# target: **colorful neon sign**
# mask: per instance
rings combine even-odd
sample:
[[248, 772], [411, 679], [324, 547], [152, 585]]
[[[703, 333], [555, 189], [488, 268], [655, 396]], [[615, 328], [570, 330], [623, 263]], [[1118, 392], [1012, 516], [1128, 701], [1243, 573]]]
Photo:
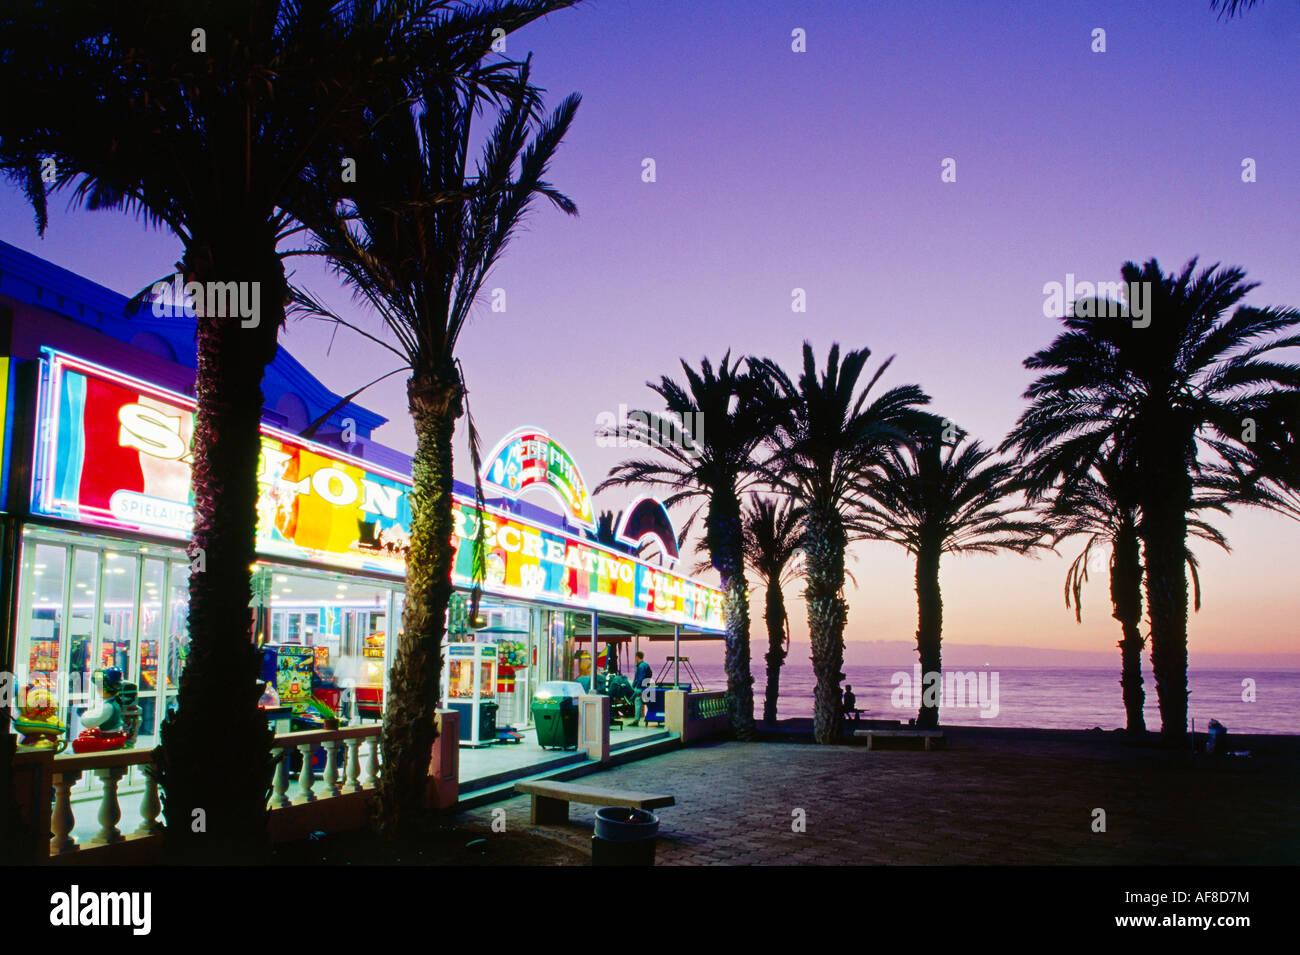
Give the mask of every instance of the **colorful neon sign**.
[[[102, 527], [186, 539], [193, 523], [189, 444], [193, 433], [194, 401], [61, 353], [50, 351], [38, 409], [37, 464], [33, 480], [33, 512]], [[263, 425], [257, 541], [258, 553], [311, 561], [335, 567], [404, 574], [410, 520], [409, 477]], [[491, 593], [716, 630], [723, 627], [721, 592], [589, 541], [487, 507], [481, 514], [486, 524], [488, 576], [483, 588]], [[476, 537], [480, 513], [471, 500], [455, 496], [453, 584], [464, 589], [472, 586], [472, 547], [461, 544]]]
[[628, 546], [635, 548], [648, 541], [658, 541], [666, 563], [674, 564], [679, 557], [676, 535], [671, 519], [665, 507], [656, 497], [643, 495], [632, 502], [622, 513], [615, 535], [616, 540]]
[[592, 500], [575, 462], [566, 449], [540, 428], [519, 428], [503, 438], [485, 460], [480, 476], [484, 485], [514, 498], [533, 487], [543, 488], [551, 493], [565, 510], [565, 517], [573, 523], [589, 529], [595, 529]]

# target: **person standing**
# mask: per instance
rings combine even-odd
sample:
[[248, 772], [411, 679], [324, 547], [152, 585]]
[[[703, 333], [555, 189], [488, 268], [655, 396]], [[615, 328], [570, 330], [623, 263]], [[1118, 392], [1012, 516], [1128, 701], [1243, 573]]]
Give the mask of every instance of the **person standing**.
[[635, 655], [636, 663], [632, 682], [635, 704], [635, 713], [632, 725], [639, 725], [641, 721], [644, 707], [643, 694], [652, 678], [652, 671], [650, 666], [645, 660], [643, 651], [637, 651]]

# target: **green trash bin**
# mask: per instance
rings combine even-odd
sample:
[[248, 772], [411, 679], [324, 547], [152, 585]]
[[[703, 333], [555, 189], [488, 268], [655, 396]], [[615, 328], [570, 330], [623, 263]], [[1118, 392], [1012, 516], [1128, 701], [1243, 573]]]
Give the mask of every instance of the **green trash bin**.
[[579, 699], [585, 692], [582, 686], [576, 682], [550, 681], [539, 684], [532, 701], [532, 715], [539, 745], [543, 748], [576, 749], [578, 744]]

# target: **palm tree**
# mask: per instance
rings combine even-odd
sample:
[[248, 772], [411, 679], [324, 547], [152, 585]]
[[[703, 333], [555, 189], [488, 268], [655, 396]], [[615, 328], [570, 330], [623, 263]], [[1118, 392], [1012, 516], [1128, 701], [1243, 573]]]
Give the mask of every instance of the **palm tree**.
[[[1003, 550], [1024, 554], [1039, 546], [1050, 528], [1030, 513], [1018, 498], [1023, 489], [1014, 462], [995, 459], [996, 452], [956, 431], [952, 443], [945, 443], [939, 431], [924, 431], [902, 446], [890, 448], [882, 461], [863, 480], [862, 488], [867, 500], [862, 509], [863, 517], [876, 526], [875, 537], [899, 544], [916, 558], [915, 578], [918, 601], [918, 652], [924, 680], [937, 679], [941, 673], [942, 599], [939, 576], [943, 554], [994, 553]], [[933, 693], [924, 693], [916, 724], [923, 729], [935, 728], [939, 721], [939, 701]]]
[[[1242, 446], [1229, 450], [1227, 468], [1233, 499], [1278, 512], [1295, 520], [1300, 520], [1300, 392], [1281, 396], [1269, 407], [1261, 411], [1251, 423], [1254, 433]], [[1300, 336], [1296, 336], [1295, 343], [1300, 345]]]
[[[271, 770], [270, 733], [256, 702], [259, 658], [249, 640], [258, 486], [263, 373], [274, 356], [289, 294], [282, 244], [331, 197], [324, 184], [337, 185], [344, 143], [364, 139], [373, 91], [406, 82], [411, 75], [442, 72], [476, 85], [495, 86], [499, 66], [480, 63], [501, 29], [508, 32], [573, 0], [515, 0], [473, 7], [448, 0], [396, 0], [377, 4], [299, 3], [288, 0], [144, 0], [131, 4], [9, 4], [0, 15], [0, 84], [29, 94], [8, 99], [0, 132], [0, 169], [23, 185], [44, 231], [47, 193], [74, 185], [73, 200], [83, 206], [128, 211], [171, 230], [184, 245], [179, 271], [210, 288], [242, 288], [256, 304], [253, 316], [233, 316], [228, 309], [199, 309], [196, 339], [196, 418], [191, 452], [194, 513], [188, 623], [192, 649], [181, 680], [178, 711], [164, 723], [156, 763], [164, 801], [169, 847], [191, 859], [201, 851], [238, 855], [265, 846]], [[193, 825], [201, 809], [206, 827]]]
[[764, 722], [773, 723], [777, 718], [777, 707], [781, 669], [788, 651], [789, 627], [783, 588], [797, 573], [796, 559], [801, 546], [803, 513], [801, 508], [788, 502], [782, 503], [770, 498], [755, 497], [744, 512], [743, 523], [745, 561], [748, 566], [759, 578], [766, 590], [764, 619], [767, 627], [769, 643], [765, 659], [767, 668], [763, 717]]
[[867, 349], [848, 351], [841, 364], [839, 343], [832, 345], [823, 371], [818, 371], [812, 345], [803, 343], [803, 368], [797, 384], [771, 359], [763, 359], [759, 366], [771, 381], [776, 423], [770, 434], [771, 457], [763, 469], [769, 483], [791, 497], [804, 510], [802, 543], [810, 640], [816, 684], [814, 695], [814, 738], [821, 744], [838, 740], [845, 625], [848, 607], [844, 594], [846, 550], [851, 541], [867, 536], [857, 514], [863, 499], [862, 480], [896, 445], [934, 419], [918, 409], [930, 400], [917, 385], [901, 385], [886, 391], [867, 404], [871, 391], [894, 359], [887, 359], [859, 390], [859, 382], [871, 352]]
[[[1095, 550], [1109, 545], [1109, 587], [1114, 617], [1121, 625], [1121, 687], [1126, 716], [1126, 731], [1134, 737], [1146, 734], [1141, 656], [1146, 642], [1141, 632], [1143, 567], [1140, 551], [1137, 476], [1112, 448], [1099, 460], [1090, 473], [1056, 492], [1050, 503], [1049, 517], [1056, 525], [1054, 544], [1070, 536], [1087, 535], [1083, 548], [1068, 568], [1065, 581], [1065, 606], [1073, 606], [1077, 621], [1081, 622], [1083, 585], [1087, 582]], [[1202, 519], [1188, 517], [1189, 532], [1227, 549], [1227, 542], [1221, 533]], [[1201, 600], [1197, 559], [1189, 548], [1186, 561], [1194, 592], [1193, 607], [1199, 611]], [[1220, 497], [1198, 500], [1199, 506], [1227, 512]]]
[[1276, 361], [1271, 352], [1295, 343], [1295, 337], [1277, 337], [1300, 322], [1300, 313], [1291, 308], [1254, 308], [1239, 303], [1257, 285], [1245, 282], [1243, 269], [1213, 266], [1196, 274], [1194, 258], [1180, 274], [1164, 275], [1154, 258], [1140, 267], [1127, 262], [1120, 273], [1129, 290], [1146, 289], [1143, 320], [1113, 317], [1115, 303], [1088, 299], [1063, 320], [1067, 330], [1024, 363], [1041, 375], [1024, 394], [1031, 402], [1008, 440], [1025, 456], [1037, 456], [1067, 487], [1087, 473], [1110, 446], [1125, 446], [1140, 477], [1137, 494], [1154, 667], [1164, 737], [1170, 741], [1184, 740], [1187, 727], [1187, 537], [1197, 475], [1209, 464], [1248, 452], [1248, 424], [1300, 387], [1300, 366]]
[[1211, 10], [1218, 13], [1220, 19], [1229, 20], [1257, 6], [1258, 0], [1210, 0]]
[[[289, 233], [295, 208], [311, 199], [300, 187], [306, 167], [334, 151], [333, 140], [358, 119], [357, 107], [401, 21], [359, 5], [146, 1], [134, 4], [12, 5], [0, 17], [0, 82], [30, 94], [8, 100], [0, 136], [0, 167], [23, 186], [35, 209], [38, 230], [45, 231], [47, 193], [75, 185], [73, 201], [86, 207], [126, 210], [173, 231], [185, 249], [180, 268], [190, 281], [241, 284], [255, 305], [251, 316], [233, 316], [228, 309], [199, 309], [192, 483], [195, 499], [189, 610], [190, 656], [180, 684], [178, 712], [164, 722], [157, 759], [170, 849], [187, 853], [256, 851], [264, 845], [271, 771], [270, 732], [257, 704], [258, 657], [250, 641], [250, 567], [254, 561], [263, 369], [274, 357], [288, 289], [278, 244]], [[206, 30], [204, 50], [190, 32], [199, 24]]]
[[[650, 485], [669, 489], [664, 506], [695, 505], [679, 533], [679, 541], [684, 541], [698, 516], [704, 513], [704, 543], [713, 569], [719, 574], [724, 600], [728, 715], [737, 738], [751, 741], [755, 736], [749, 626], [748, 586], [744, 573], [744, 542], [741, 494], [756, 479], [754, 452], [770, 431], [769, 414], [774, 405], [764, 376], [752, 368], [742, 371], [727, 352], [715, 370], [708, 358], [702, 359], [698, 371], [682, 360], [685, 385], [665, 376], [646, 385], [664, 401], [666, 412], [643, 410], [629, 413], [625, 421], [607, 434], [628, 440], [633, 446], [655, 448], [661, 457], [630, 459], [617, 464], [596, 491], [615, 486]], [[685, 423], [703, 420], [703, 435]]]
[[[543, 179], [581, 100], [570, 94], [548, 118], [538, 118], [539, 92], [531, 83], [527, 61], [516, 68], [512, 83], [497, 94], [498, 116], [473, 170], [469, 170], [472, 122], [484, 104], [485, 94], [446, 75], [431, 77], [420, 90], [420, 112], [405, 106], [399, 94], [377, 111], [385, 117], [369, 140], [352, 144], [360, 165], [384, 172], [363, 178], [334, 215], [309, 221], [320, 248], [352, 289], [381, 318], [388, 337], [371, 336], [410, 370], [406, 393], [417, 437], [412, 472], [410, 546], [407, 558], [403, 628], [392, 669], [383, 732], [383, 770], [379, 790], [382, 829], [394, 836], [409, 832], [421, 816], [440, 690], [441, 653], [453, 564], [452, 438], [456, 422], [466, 411], [467, 388], [455, 351], [486, 279], [538, 196], [567, 214], [576, 214], [576, 205]], [[341, 320], [304, 294], [303, 307], [336, 322]], [[477, 437], [469, 418], [471, 452], [477, 473]]]

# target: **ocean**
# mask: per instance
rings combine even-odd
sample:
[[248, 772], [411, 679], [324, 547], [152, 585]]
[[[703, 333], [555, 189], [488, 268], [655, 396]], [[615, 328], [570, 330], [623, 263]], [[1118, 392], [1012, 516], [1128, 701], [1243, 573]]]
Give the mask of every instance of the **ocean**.
[[[985, 670], [985, 700], [997, 706], [973, 707], [942, 706], [941, 721], [949, 724], [1072, 729], [1120, 729], [1126, 724], [1117, 668], [1085, 667], [999, 667]], [[1194, 669], [1189, 672], [1189, 712], [1198, 733], [1205, 731], [1211, 718], [1217, 720], [1233, 733], [1300, 734], [1300, 670]], [[896, 684], [890, 681], [897, 667], [845, 665], [846, 683], [852, 685], [858, 708], [868, 710], [870, 719], [907, 719], [916, 716], [916, 706], [895, 707], [891, 698]], [[778, 701], [778, 718], [812, 717], [814, 679], [810, 664], [783, 666]], [[1154, 679], [1149, 670], [1144, 672], [1145, 714], [1148, 730], [1159, 730], [1160, 719]], [[706, 689], [725, 689], [725, 672], [720, 664], [700, 664], [695, 667]], [[765, 688], [765, 665], [755, 659], [755, 715], [761, 717]], [[994, 698], [992, 675], [996, 672], [997, 693]]]

